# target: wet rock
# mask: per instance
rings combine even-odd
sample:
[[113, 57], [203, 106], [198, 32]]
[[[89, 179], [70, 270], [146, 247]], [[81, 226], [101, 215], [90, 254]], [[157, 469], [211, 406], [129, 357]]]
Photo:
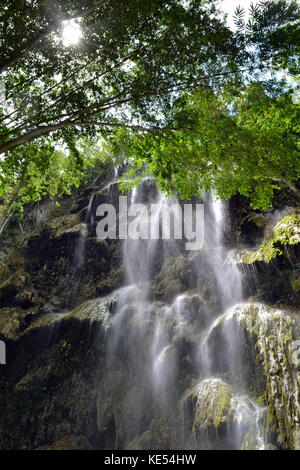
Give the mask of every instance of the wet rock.
[[[190, 440], [191, 447], [197, 445], [197, 448], [204, 449], [240, 449], [247, 441], [247, 446], [253, 450], [259, 448], [264, 448], [264, 444], [258, 424], [258, 416], [264, 411], [246, 397], [237, 394], [233, 388], [219, 378], [209, 378], [199, 383], [187, 396], [184, 403], [188, 429], [191, 435]], [[251, 434], [251, 442], [248, 438]]]
[[268, 263], [273, 259], [283, 254], [283, 246], [293, 246], [300, 243], [300, 216], [298, 210], [290, 215], [283, 217], [274, 227], [271, 233], [263, 242], [257, 250], [237, 250], [232, 257], [232, 261], [236, 263], [246, 264], [250, 264], [261, 261], [264, 261]]
[[[294, 362], [293, 355], [293, 346], [299, 335], [299, 320], [294, 315], [282, 310], [269, 308], [261, 304], [250, 304], [244, 303], [232, 308], [218, 320], [212, 329], [207, 340], [214, 359], [213, 366], [214, 372], [224, 372], [229, 369], [229, 363], [238, 359], [240, 366], [236, 363], [235, 370], [241, 370], [241, 380], [247, 383], [249, 388], [253, 390], [253, 394], [259, 396], [263, 393], [264, 403], [268, 405], [266, 431], [270, 439], [275, 435], [275, 444], [280, 447], [294, 449], [298, 449], [297, 435], [295, 427], [295, 418], [299, 418], [299, 390], [297, 366]], [[225, 352], [227, 343], [227, 361], [224, 361], [224, 353], [218, 357], [217, 348]], [[226, 339], [230, 341], [230, 349]], [[252, 350], [252, 356], [248, 354]]]
[[[91, 348], [99, 328], [94, 329], [87, 321], [80, 321], [76, 313], [63, 321], [60, 315], [51, 315], [42, 317], [17, 336], [11, 336], [16, 341], [7, 343], [7, 368], [0, 370], [1, 385], [0, 390], [0, 428], [5, 429], [0, 438], [0, 448], [9, 449], [14, 448], [33, 449], [43, 447], [50, 448], [53, 442], [64, 440], [54, 447], [58, 448], [71, 445], [63, 442], [67, 435], [85, 436], [85, 441], [82, 448], [90, 448], [87, 442], [96, 445], [98, 437], [96, 413], [96, 401], [99, 360], [101, 364], [101, 339], [96, 348]], [[39, 412], [31, 414], [34, 407]], [[73, 446], [80, 445], [74, 441]]]
[[156, 283], [154, 284], [152, 294], [155, 299], [160, 300], [167, 302], [171, 302], [174, 298], [182, 289], [182, 285], [178, 279], [163, 279], [161, 280], [156, 280]]

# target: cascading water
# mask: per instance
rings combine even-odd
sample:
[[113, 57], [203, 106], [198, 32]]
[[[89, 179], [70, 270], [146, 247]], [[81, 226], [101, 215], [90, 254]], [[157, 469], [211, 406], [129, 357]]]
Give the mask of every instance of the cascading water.
[[[70, 290], [68, 302], [72, 304], [73, 293], [77, 291], [80, 283], [85, 262], [86, 245], [89, 233], [89, 227], [93, 227], [94, 223], [94, 205], [96, 198], [96, 193], [93, 192], [90, 197], [88, 205], [85, 210], [84, 221], [80, 225], [80, 232], [78, 240], [75, 249], [73, 263], [73, 271], [71, 281], [72, 286]], [[109, 198], [113, 186], [115, 185], [120, 171], [120, 167], [118, 166], [114, 168], [112, 180], [102, 189], [102, 193], [106, 193]]]
[[94, 197], [93, 193], [89, 201], [88, 208], [87, 208], [85, 216], [84, 221], [81, 225], [81, 229], [79, 238], [78, 243], [75, 250], [74, 258], [74, 262], [75, 278], [79, 269], [81, 268], [84, 263], [85, 252], [86, 242], [88, 234], [88, 223], [90, 223], [91, 214], [93, 201]]
[[[205, 194], [203, 200], [205, 207], [205, 245], [200, 252], [184, 252], [181, 241], [154, 239], [125, 240], [123, 247], [123, 262], [125, 266], [127, 287], [123, 288], [113, 314], [113, 322], [105, 335], [106, 347], [105, 367], [98, 400], [101, 405], [101, 415], [99, 427], [104, 436], [104, 442], [113, 433], [113, 443], [107, 444], [119, 448], [233, 448], [241, 448], [244, 437], [250, 435], [252, 448], [263, 448], [263, 441], [260, 430], [260, 422], [263, 410], [246, 396], [242, 383], [234, 382], [233, 388], [215, 375], [230, 367], [227, 362], [232, 360], [230, 375], [235, 375], [235, 358], [240, 352], [236, 332], [225, 327], [221, 341], [221, 352], [227, 368], [217, 367], [216, 362], [220, 354], [218, 344], [208, 341], [221, 314], [229, 307], [242, 299], [241, 276], [236, 266], [225, 263], [227, 253], [222, 243], [226, 206], [221, 202]], [[171, 303], [163, 301], [153, 301], [152, 287], [158, 273], [171, 258], [173, 266], [165, 271], [167, 276], [179, 261], [188, 266], [183, 280], [184, 290], [173, 297]], [[195, 420], [205, 406], [213, 415], [214, 411], [207, 404], [207, 387], [211, 387], [223, 402], [223, 390], [228, 399], [224, 411], [227, 424], [220, 435], [202, 435], [201, 424], [197, 435]], [[151, 220], [151, 229], [159, 235], [163, 205], [171, 203], [160, 194], [153, 179], [145, 178], [137, 190], [133, 191], [129, 200], [129, 214], [132, 203], [157, 204]], [[142, 210], [136, 219], [136, 223], [142, 232], [144, 214]], [[207, 416], [207, 426], [215, 425], [213, 416]]]
[[75, 249], [73, 263], [73, 270], [71, 275], [70, 284], [70, 290], [67, 296], [67, 304], [73, 304], [74, 294], [78, 289], [80, 283], [82, 272], [83, 267], [84, 269], [85, 257], [86, 245], [88, 234], [88, 228], [90, 223], [93, 223], [93, 217], [92, 210], [94, 197], [93, 193], [89, 199], [89, 203], [85, 213], [84, 222], [80, 224], [80, 232], [78, 240]]
[[208, 204], [210, 204], [213, 216], [213, 227], [212, 231], [215, 230], [214, 245], [212, 248], [216, 253], [216, 259], [214, 262], [216, 278], [218, 283], [218, 288], [221, 298], [222, 311], [231, 305], [238, 302], [242, 299], [242, 290], [241, 275], [236, 265], [225, 263], [227, 254], [222, 242], [222, 238], [224, 234], [224, 224], [226, 212], [226, 208], [225, 203], [218, 199], [213, 198], [209, 196], [210, 200]]
[[[126, 241], [124, 245], [124, 261], [126, 272], [127, 282], [137, 286], [150, 280], [157, 252], [157, 247], [159, 242], [158, 238], [153, 239], [152, 237], [146, 240], [144, 239], [133, 240], [129, 238]], [[155, 227], [158, 227], [162, 204], [165, 202], [165, 198], [157, 191], [154, 180], [147, 178], [139, 188], [133, 190], [129, 202], [129, 211], [133, 204], [145, 203], [145, 204], [136, 218], [136, 223], [141, 231], [143, 230], [143, 224], [145, 224], [145, 216], [144, 211], [147, 210], [150, 204], [154, 204], [157, 206], [152, 218], [152, 222]]]

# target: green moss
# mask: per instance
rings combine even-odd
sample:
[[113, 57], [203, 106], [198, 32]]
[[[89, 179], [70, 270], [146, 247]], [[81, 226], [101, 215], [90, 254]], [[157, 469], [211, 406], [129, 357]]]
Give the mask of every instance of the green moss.
[[300, 241], [300, 218], [298, 212], [286, 216], [277, 223], [272, 232], [271, 236], [266, 239], [257, 250], [244, 250], [236, 252], [232, 259], [233, 262], [237, 264], [250, 264], [261, 261], [264, 261], [268, 263], [273, 259], [283, 254], [283, 247], [297, 245]]
[[258, 261], [262, 261], [263, 259], [263, 258], [260, 252], [253, 252], [247, 251], [242, 257], [242, 263], [245, 264], [251, 264]]
[[109, 316], [110, 305], [118, 301], [120, 291], [115, 291], [109, 295], [105, 297], [92, 300], [86, 302], [74, 309], [71, 313], [64, 316], [63, 321], [67, 321], [73, 318], [80, 320], [84, 320], [97, 321], [101, 323]]
[[275, 248], [273, 245], [273, 242], [269, 241], [270, 242], [263, 242], [259, 250], [259, 252], [261, 255], [261, 257], [264, 261], [269, 262], [274, 258], [275, 258], [279, 255], [283, 253], [282, 252], [279, 248]]
[[210, 379], [202, 382], [197, 388], [194, 393], [196, 402], [195, 407], [195, 411], [193, 427], [193, 432], [199, 429], [206, 429], [212, 426], [217, 429], [222, 423], [226, 422], [230, 413], [231, 398], [232, 396], [230, 387], [220, 379]]
[[266, 401], [265, 392], [264, 394], [256, 398], [256, 401], [259, 406], [264, 407], [266, 405]]
[[259, 249], [259, 253], [266, 262], [270, 262], [274, 258], [282, 254], [282, 246], [289, 245], [294, 245], [300, 243], [300, 219], [298, 214], [294, 213], [294, 214], [286, 216], [279, 222], [277, 223], [269, 240], [264, 241]]
[[31, 331], [36, 329], [45, 327], [50, 326], [57, 322], [61, 321], [63, 317], [63, 314], [54, 313], [50, 313], [39, 318], [30, 325], [24, 332], [24, 334], [26, 334]]
[[248, 221], [252, 222], [258, 227], [264, 227], [266, 224], [266, 218], [259, 214], [252, 214], [248, 219]]
[[243, 330], [255, 338], [257, 355], [257, 362], [262, 364], [265, 377], [265, 392], [260, 396], [258, 401], [262, 404], [267, 403], [268, 407], [265, 424], [265, 434], [268, 436], [272, 434], [276, 434], [279, 446], [289, 449], [297, 449], [295, 429], [295, 419], [299, 419], [299, 407], [296, 378], [291, 355], [293, 342], [298, 336], [297, 324], [293, 317], [288, 315], [285, 311], [267, 309], [263, 306], [258, 304], [254, 305], [245, 305], [242, 312], [237, 313], [241, 325]]

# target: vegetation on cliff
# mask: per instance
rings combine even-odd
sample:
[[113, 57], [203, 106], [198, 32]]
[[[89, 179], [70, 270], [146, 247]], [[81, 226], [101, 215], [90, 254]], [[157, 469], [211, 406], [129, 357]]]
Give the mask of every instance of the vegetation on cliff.
[[250, 264], [261, 261], [264, 261], [268, 263], [272, 260], [285, 253], [288, 248], [298, 245], [300, 242], [300, 225], [299, 210], [289, 215], [284, 216], [273, 228], [271, 234], [268, 235], [256, 250], [237, 250], [233, 257], [233, 261], [237, 263]]

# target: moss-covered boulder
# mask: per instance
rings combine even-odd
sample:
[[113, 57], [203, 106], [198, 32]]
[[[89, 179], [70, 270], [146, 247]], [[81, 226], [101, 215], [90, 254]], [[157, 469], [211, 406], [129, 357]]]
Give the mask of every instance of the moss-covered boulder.
[[299, 210], [294, 210], [296, 211], [282, 218], [274, 227], [271, 232], [257, 249], [247, 250], [237, 250], [232, 258], [232, 261], [239, 264], [251, 264], [262, 261], [269, 263], [273, 259], [284, 254], [285, 247], [292, 247], [300, 243], [300, 214]]
[[[260, 420], [264, 410], [247, 397], [236, 392], [233, 387], [219, 378], [212, 377], [202, 381], [189, 393], [185, 399], [184, 406], [186, 410], [187, 423], [191, 433], [190, 442], [191, 447], [196, 446], [201, 449], [240, 449], [247, 435], [248, 435], [248, 447], [252, 449], [263, 449], [265, 445], [261, 432], [260, 425]], [[251, 443], [249, 439], [250, 434], [252, 436]]]
[[297, 358], [299, 331], [299, 319], [296, 314], [258, 304], [245, 303], [234, 306], [218, 319], [206, 339], [210, 353], [213, 358], [212, 367], [215, 373], [230, 373], [231, 367], [236, 372], [231, 379], [248, 385], [246, 386], [260, 402], [267, 407], [267, 418], [265, 424], [265, 433], [269, 441], [275, 443], [279, 448], [300, 449], [299, 433], [300, 411], [299, 378], [299, 362]]
[[218, 428], [227, 421], [231, 412], [230, 406], [232, 395], [232, 391], [229, 385], [228, 385], [219, 379], [208, 379], [200, 383], [192, 393], [192, 396], [195, 400], [195, 409], [193, 427], [193, 433], [212, 427], [216, 429]]

